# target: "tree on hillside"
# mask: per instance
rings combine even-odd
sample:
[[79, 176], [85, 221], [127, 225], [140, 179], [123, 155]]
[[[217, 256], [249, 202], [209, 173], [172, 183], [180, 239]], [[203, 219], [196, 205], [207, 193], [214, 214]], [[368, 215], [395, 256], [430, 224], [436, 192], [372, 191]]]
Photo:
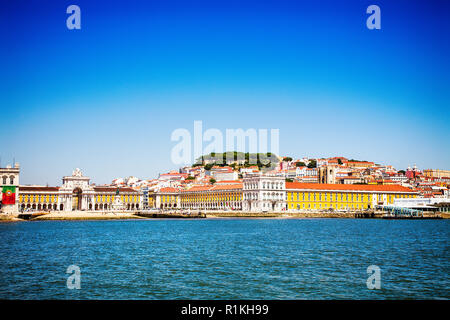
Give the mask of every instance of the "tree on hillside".
[[212, 184], [216, 183], [216, 180], [213, 178], [212, 178], [208, 181]]
[[339, 160], [337, 161], [339, 165], [342, 165], [343, 163], [341, 159], [337, 159]]
[[307, 165], [303, 162], [297, 162], [296, 165], [296, 167], [304, 167]]
[[284, 156], [283, 161], [288, 162], [292, 161], [293, 159], [290, 157], [285, 157]]
[[311, 160], [309, 161], [311, 162], [309, 162], [307, 167], [310, 168], [316, 168], [317, 166], [317, 161], [313, 159]]

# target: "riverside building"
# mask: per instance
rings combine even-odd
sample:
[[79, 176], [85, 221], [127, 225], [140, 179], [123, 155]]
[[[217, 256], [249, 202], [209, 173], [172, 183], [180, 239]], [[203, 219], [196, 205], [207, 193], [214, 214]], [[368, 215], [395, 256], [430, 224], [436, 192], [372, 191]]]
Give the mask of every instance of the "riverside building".
[[180, 202], [181, 208], [186, 209], [220, 210], [242, 210], [242, 183], [231, 183], [229, 184], [218, 184], [210, 186], [195, 186], [187, 190], [180, 191]]
[[355, 210], [373, 209], [378, 205], [392, 205], [396, 199], [412, 199], [417, 197], [418, 193], [409, 188], [397, 185], [356, 185], [285, 182], [285, 178], [280, 176], [256, 174], [245, 177], [242, 183], [237, 183], [194, 186], [186, 190], [178, 190], [174, 188], [164, 188], [155, 194], [157, 208], [209, 210], [236, 210], [248, 212], [290, 211]]
[[244, 211], [254, 211], [258, 212], [269, 211], [283, 211], [286, 207], [286, 184], [284, 176], [268, 175], [256, 174], [244, 178], [243, 187], [243, 201], [242, 206]]
[[0, 212], [10, 214], [18, 212], [18, 207], [17, 203], [19, 190], [19, 179], [20, 167], [18, 163], [15, 163], [14, 166], [8, 165], [4, 168], [0, 168]]
[[[171, 210], [235, 210], [249, 212], [313, 211], [330, 210], [359, 210], [372, 209], [379, 205], [392, 205], [397, 199], [412, 199], [417, 197], [418, 193], [409, 188], [398, 185], [357, 185], [331, 184], [327, 183], [329, 176], [323, 178], [323, 183], [313, 183], [285, 182], [284, 176], [257, 173], [253, 174], [247, 174], [242, 181], [222, 181], [212, 185], [196, 185], [186, 189], [174, 188], [162, 188], [158, 191], [143, 190], [140, 192], [128, 187], [95, 186], [90, 184], [90, 178], [83, 175], [80, 169], [74, 170], [71, 176], [64, 176], [62, 187], [28, 186], [19, 186], [19, 169], [18, 165], [14, 168], [9, 167], [0, 170], [0, 176], [1, 190], [6, 190], [7, 194], [1, 196], [8, 204], [2, 204], [2, 212], [14, 212], [28, 210], [59, 211], [67, 211], [84, 210], [88, 211], [107, 210], [136, 210], [152, 208]], [[326, 174], [334, 176], [333, 172]]]
[[414, 192], [409, 188], [398, 185], [359, 185], [353, 184], [349, 185], [339, 184], [323, 184], [290, 182], [286, 183], [287, 197], [287, 208], [292, 211], [299, 210], [355, 210], [372, 209], [379, 205], [386, 205], [393, 204], [395, 199], [414, 198], [418, 197], [418, 192]]
[[90, 184], [90, 178], [83, 175], [80, 169], [73, 170], [72, 175], [63, 177], [63, 183], [61, 187], [31, 186], [19, 186], [18, 207], [20, 211], [29, 210], [58, 211], [66, 211], [85, 210], [89, 211], [122, 209], [123, 210], [137, 210], [142, 207], [141, 200], [141, 196], [136, 190], [126, 187], [121, 188], [104, 186], [95, 186]]

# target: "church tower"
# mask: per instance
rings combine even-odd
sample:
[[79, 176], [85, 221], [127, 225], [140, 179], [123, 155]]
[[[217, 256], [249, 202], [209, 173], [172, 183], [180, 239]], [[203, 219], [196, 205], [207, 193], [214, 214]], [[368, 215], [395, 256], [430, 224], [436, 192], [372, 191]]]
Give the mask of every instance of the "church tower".
[[336, 184], [336, 167], [332, 166], [324, 166], [319, 168], [319, 183], [322, 184]]

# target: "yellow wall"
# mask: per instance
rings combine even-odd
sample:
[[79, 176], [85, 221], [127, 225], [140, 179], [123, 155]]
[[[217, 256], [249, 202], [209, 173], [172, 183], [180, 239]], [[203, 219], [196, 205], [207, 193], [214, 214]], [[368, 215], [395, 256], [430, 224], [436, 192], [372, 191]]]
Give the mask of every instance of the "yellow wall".
[[358, 191], [354, 192], [348, 192], [328, 191], [324, 192], [314, 191], [287, 191], [287, 201], [288, 209], [295, 209], [316, 210], [333, 208], [334, 209], [366, 209], [372, 206], [372, 195], [376, 196], [376, 202], [383, 201], [385, 194], [386, 196], [387, 204], [392, 204], [395, 198], [415, 198], [417, 195], [396, 193], [397, 194], [377, 193], [371, 193]]
[[203, 203], [222, 202], [234, 202], [242, 200], [242, 192], [238, 191], [239, 192], [233, 191], [226, 191], [206, 192], [201, 193], [186, 193], [181, 195], [181, 202], [189, 204]]

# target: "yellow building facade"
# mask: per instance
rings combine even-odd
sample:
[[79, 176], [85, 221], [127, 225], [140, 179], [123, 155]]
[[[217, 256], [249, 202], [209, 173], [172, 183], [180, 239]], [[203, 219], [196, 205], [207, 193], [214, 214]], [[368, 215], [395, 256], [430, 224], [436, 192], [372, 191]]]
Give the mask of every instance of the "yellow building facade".
[[[63, 199], [69, 196], [61, 191], [59, 187], [24, 186], [21, 186], [18, 198], [18, 202], [19, 210], [23, 211], [28, 209], [32, 210], [55, 211], [70, 211], [79, 208], [79, 203], [83, 194], [76, 192], [70, 195], [72, 199], [72, 206], [68, 208]], [[136, 210], [140, 208], [141, 196], [138, 192], [130, 188], [119, 188], [119, 195], [116, 195], [117, 187], [93, 187], [93, 191], [87, 196], [85, 196], [87, 204], [87, 210], [106, 210], [111, 209], [116, 197], [120, 197], [125, 210]]]
[[180, 200], [181, 208], [186, 209], [213, 210], [242, 210], [242, 183], [237, 183], [235, 184], [230, 184], [207, 186], [196, 186], [187, 190], [183, 190], [180, 194]]
[[399, 185], [351, 185], [329, 184], [316, 184], [298, 183], [294, 182], [292, 183], [286, 183], [286, 201], [288, 210], [356, 210], [369, 209], [373, 208], [377, 205], [384, 205], [393, 204], [395, 198], [414, 198], [418, 196], [418, 192], [414, 192], [410, 189]]
[[180, 209], [180, 200], [179, 189], [170, 187], [165, 187], [167, 188], [162, 188], [157, 192], [149, 196], [149, 208], [168, 209]]

